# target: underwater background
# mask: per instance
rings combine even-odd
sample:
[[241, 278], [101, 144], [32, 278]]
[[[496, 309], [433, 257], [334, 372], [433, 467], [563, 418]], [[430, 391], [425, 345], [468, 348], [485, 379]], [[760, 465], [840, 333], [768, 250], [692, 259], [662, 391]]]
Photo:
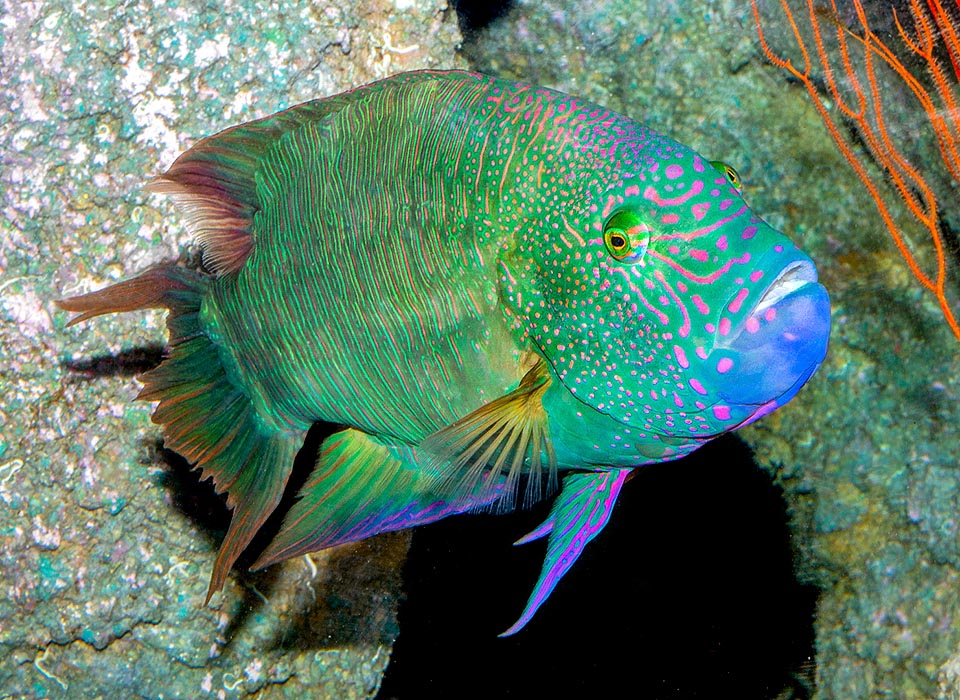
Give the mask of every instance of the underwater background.
[[[837, 149], [804, 89], [763, 58], [750, 2], [545, 1], [451, 7], [439, 0], [393, 0], [355, 3], [291, 2], [279, 10], [261, 3], [4, 2], [0, 45], [0, 179], [3, 183], [0, 258], [0, 688], [7, 697], [356, 698], [378, 697], [460, 697], [561, 692], [683, 698], [736, 694], [740, 698], [953, 698], [960, 690], [960, 549], [958, 545], [958, 349], [935, 298], [909, 272], [868, 194]], [[710, 445], [686, 460], [645, 468], [624, 489], [614, 519], [528, 628], [512, 639], [497, 640], [536, 577], [542, 550], [509, 545], [543, 518], [543, 512], [455, 518], [416, 531], [392, 534], [301, 558], [256, 574], [235, 573], [209, 608], [201, 605], [213, 557], [228, 520], [222, 504], [176, 455], [165, 452], [133, 376], [159, 362], [165, 335], [161, 313], [106, 318], [70, 331], [52, 300], [103, 286], [177, 254], [190, 243], [172, 205], [139, 189], [198, 138], [234, 124], [406, 69], [463, 67], [558, 88], [613, 108], [740, 170], [750, 206], [814, 257], [833, 302], [833, 336], [826, 363], [792, 403], [754, 426]], [[780, 3], [760, 3], [768, 41], [799, 62]], [[936, 182], [947, 249], [955, 261], [956, 182]], [[935, 163], [908, 100], [897, 100], [915, 163]], [[921, 264], [932, 266], [933, 246], [906, 225]], [[901, 222], [907, 220], [895, 191], [882, 183], [881, 195]]]

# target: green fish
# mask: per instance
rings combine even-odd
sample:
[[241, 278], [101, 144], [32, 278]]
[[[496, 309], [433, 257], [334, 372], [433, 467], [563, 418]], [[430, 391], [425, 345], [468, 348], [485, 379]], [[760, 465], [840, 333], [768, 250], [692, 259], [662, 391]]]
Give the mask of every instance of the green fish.
[[505, 512], [543, 499], [563, 483], [546, 522], [519, 542], [549, 538], [542, 574], [511, 635], [527, 623], [586, 545], [605, 526], [622, 485], [635, 467], [681, 457], [719, 435], [760, 418], [792, 398], [825, 357], [830, 325], [829, 299], [810, 258], [746, 207], [736, 172], [622, 115], [556, 91], [461, 71], [400, 74], [342, 94], [309, 102], [202, 139], [146, 188], [172, 197], [203, 252], [204, 271], [168, 263], [100, 291], [60, 301], [76, 323], [100, 314], [166, 307], [170, 349], [160, 366], [144, 374], [141, 399], [158, 402], [152, 420], [163, 426], [165, 441], [225, 492], [233, 517], [214, 567], [208, 595], [221, 588], [231, 566], [277, 506], [306, 433], [317, 421], [342, 427], [321, 444], [316, 466], [274, 540], [253, 566], [260, 568], [297, 555], [481, 508]]

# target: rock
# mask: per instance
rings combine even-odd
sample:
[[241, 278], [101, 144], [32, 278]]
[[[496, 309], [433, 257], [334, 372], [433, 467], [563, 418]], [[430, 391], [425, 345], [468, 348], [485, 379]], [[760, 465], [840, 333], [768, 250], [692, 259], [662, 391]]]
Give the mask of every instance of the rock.
[[139, 188], [197, 139], [234, 124], [407, 69], [463, 66], [453, 53], [460, 39], [454, 18], [442, 0], [284, 3], [275, 10], [248, 0], [221, 5], [48, 2], [9, 4], [0, 41], [0, 148], [4, 197], [0, 219], [0, 348], [0, 685], [12, 697], [278, 698], [282, 697], [359, 698], [375, 695], [397, 631], [396, 610], [409, 534], [393, 534], [294, 560], [257, 575], [237, 573], [207, 608], [203, 605], [206, 583], [227, 516], [221, 501], [176, 457], [159, 451], [160, 430], [149, 422], [150, 405], [132, 402], [139, 388], [135, 374], [158, 363], [165, 336], [162, 313], [116, 315], [64, 331], [67, 317], [52, 300], [101, 287], [163, 259], [175, 258], [190, 241], [169, 201], [145, 195]]

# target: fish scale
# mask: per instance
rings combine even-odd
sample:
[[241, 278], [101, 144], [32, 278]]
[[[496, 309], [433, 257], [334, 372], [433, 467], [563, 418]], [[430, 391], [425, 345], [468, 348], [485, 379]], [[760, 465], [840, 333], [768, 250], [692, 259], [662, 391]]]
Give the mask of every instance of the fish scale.
[[727, 431], [758, 419], [791, 399], [823, 361], [829, 334], [829, 300], [811, 260], [746, 206], [737, 172], [612, 111], [556, 91], [463, 71], [407, 73], [226, 130], [197, 143], [148, 187], [173, 197], [202, 248], [205, 271], [168, 264], [101, 291], [59, 302], [82, 321], [98, 314], [152, 307], [169, 308], [170, 351], [160, 366], [141, 377], [169, 445], [194, 462], [226, 495], [234, 517], [215, 564], [209, 594], [221, 587], [233, 563], [278, 504], [307, 428], [319, 421], [342, 426], [321, 445], [314, 470], [256, 567], [323, 548], [481, 508], [505, 512], [549, 495], [562, 475], [562, 488], [545, 523], [519, 542], [548, 537], [544, 569], [512, 634], [528, 622], [587, 544], [601, 531], [630, 472], [645, 464], [677, 458]]

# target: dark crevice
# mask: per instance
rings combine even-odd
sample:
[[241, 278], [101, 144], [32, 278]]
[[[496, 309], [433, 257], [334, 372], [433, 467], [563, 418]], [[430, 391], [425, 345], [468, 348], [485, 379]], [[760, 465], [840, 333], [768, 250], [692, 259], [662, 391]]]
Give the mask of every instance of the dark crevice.
[[460, 31], [466, 37], [485, 28], [495, 20], [505, 15], [511, 8], [514, 0], [454, 0], [453, 5], [457, 14]]

